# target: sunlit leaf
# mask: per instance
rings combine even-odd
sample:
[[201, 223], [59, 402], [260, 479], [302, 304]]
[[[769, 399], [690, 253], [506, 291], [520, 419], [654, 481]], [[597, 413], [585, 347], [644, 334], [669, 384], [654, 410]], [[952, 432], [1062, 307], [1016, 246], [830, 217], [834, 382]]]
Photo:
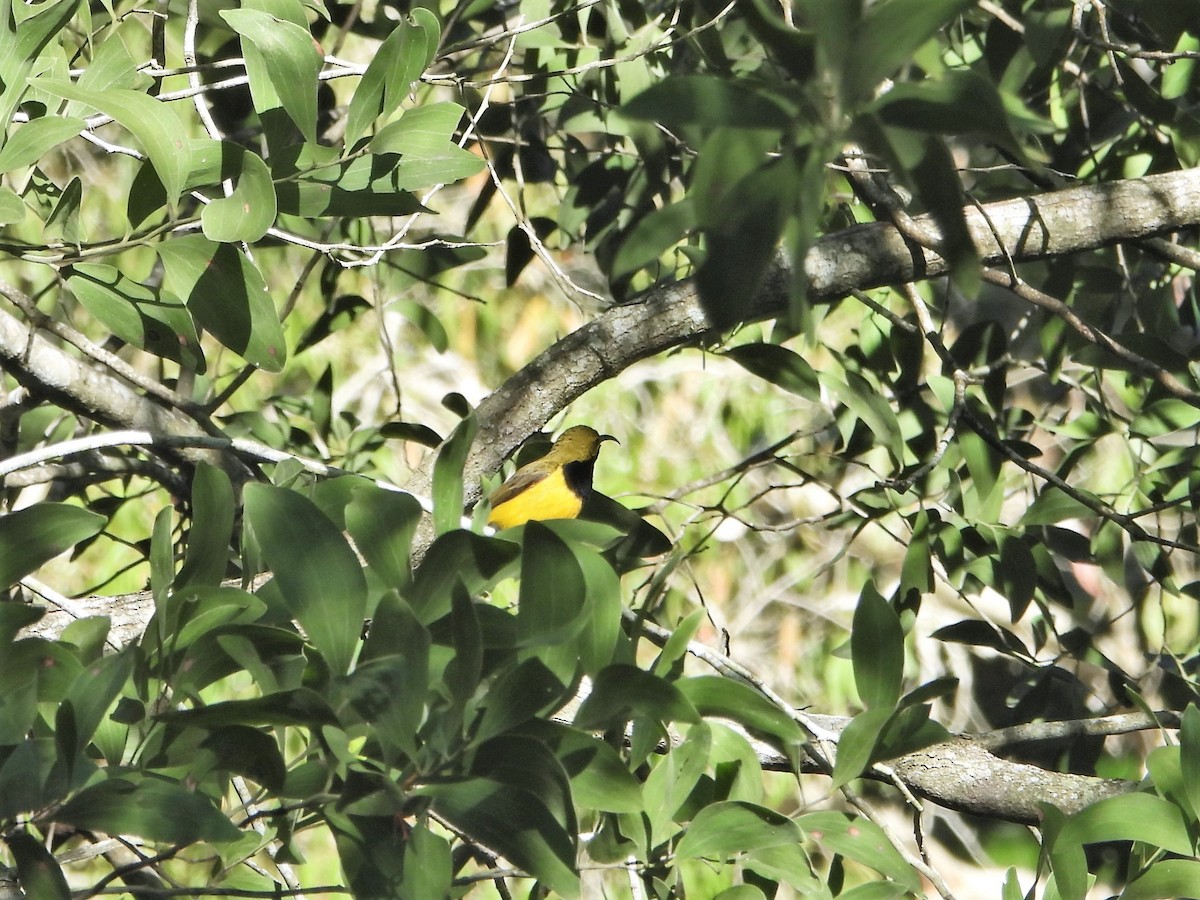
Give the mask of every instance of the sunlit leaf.
[[67, 99], [82, 102], [110, 116], [136, 137], [143, 147], [166, 189], [169, 200], [175, 200], [182, 192], [183, 184], [190, 167], [190, 144], [181, 120], [169, 105], [158, 101], [144, 93], [127, 89], [87, 90], [69, 82], [38, 78], [34, 82], [38, 88]]
[[223, 344], [238, 353], [248, 362], [270, 372], [280, 372], [287, 356], [286, 345], [278, 315], [261, 274], [253, 262], [234, 245], [213, 243], [202, 235], [177, 236], [154, 246], [165, 267], [164, 285], [171, 293], [183, 299], [192, 315]]
[[253, 45], [262, 56], [267, 75], [284, 108], [307, 142], [316, 144], [317, 92], [317, 77], [322, 65], [322, 56], [310, 33], [295, 23], [281, 19], [261, 10], [249, 9], [222, 10], [221, 15], [232, 28]]

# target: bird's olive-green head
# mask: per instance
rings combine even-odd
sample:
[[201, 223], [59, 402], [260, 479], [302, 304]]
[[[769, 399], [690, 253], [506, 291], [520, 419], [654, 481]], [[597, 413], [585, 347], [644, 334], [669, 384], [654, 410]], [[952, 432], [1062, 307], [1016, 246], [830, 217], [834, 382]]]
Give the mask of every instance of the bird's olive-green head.
[[619, 442], [615, 437], [605, 434], [600, 434], [593, 428], [579, 424], [568, 429], [558, 438], [545, 458], [564, 462], [593, 460], [597, 458], [601, 444], [605, 441]]

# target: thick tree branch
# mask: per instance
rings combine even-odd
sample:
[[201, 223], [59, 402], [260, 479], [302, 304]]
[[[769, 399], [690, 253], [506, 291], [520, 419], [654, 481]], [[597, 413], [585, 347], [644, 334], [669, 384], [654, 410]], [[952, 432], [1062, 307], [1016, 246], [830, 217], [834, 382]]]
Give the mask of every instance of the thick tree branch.
[[[196, 421], [182, 412], [156, 402], [138, 393], [112, 374], [66, 353], [8, 313], [0, 309], [0, 366], [37, 397], [48, 399], [68, 409], [79, 412], [90, 420], [109, 427], [147, 430], [163, 436], [190, 437], [209, 437]], [[182, 458], [195, 462], [202, 459], [227, 468], [233, 461], [228, 455], [209, 449], [182, 448], [176, 451]]]
[[[714, 328], [699, 298], [693, 279], [653, 289], [632, 302], [611, 308], [543, 352], [478, 405], [478, 432], [465, 468], [468, 501], [478, 499], [480, 478], [497, 470], [505, 458], [557, 412], [591, 388], [638, 361], [710, 335]], [[1200, 225], [1200, 168], [1093, 186], [1084, 186], [964, 209], [964, 215], [983, 264], [1009, 264], [1071, 254], [1119, 242], [1136, 240]], [[936, 253], [911, 243], [891, 224], [873, 222], [822, 237], [809, 250], [804, 265], [811, 299], [830, 300], [857, 290], [945, 275], [948, 266]], [[747, 311], [747, 321], [775, 317], [787, 309], [792, 273], [782, 256], [768, 273]], [[428, 494], [432, 469], [432, 454], [409, 485], [417, 493]], [[940, 240], [940, 233], [930, 216], [914, 217], [914, 221]]]

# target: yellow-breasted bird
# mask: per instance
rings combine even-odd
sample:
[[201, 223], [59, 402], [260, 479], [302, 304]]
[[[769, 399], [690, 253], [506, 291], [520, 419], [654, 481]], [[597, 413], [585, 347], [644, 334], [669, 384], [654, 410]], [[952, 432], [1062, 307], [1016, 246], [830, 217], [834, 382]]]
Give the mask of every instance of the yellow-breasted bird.
[[603, 441], [618, 441], [614, 436], [599, 433], [589, 426], [574, 426], [563, 432], [546, 455], [520, 468], [490, 496], [491, 509], [488, 524], [498, 529], [511, 528], [529, 521], [577, 517], [592, 489], [593, 468]]

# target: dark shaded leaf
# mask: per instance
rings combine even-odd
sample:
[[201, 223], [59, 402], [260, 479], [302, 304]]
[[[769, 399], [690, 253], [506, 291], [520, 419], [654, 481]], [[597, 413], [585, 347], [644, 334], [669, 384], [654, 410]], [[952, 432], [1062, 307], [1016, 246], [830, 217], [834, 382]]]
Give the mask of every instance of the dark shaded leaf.
[[868, 709], [884, 708], [890, 710], [894, 708], [901, 694], [904, 658], [904, 635], [897, 613], [872, 585], [868, 585], [861, 594], [854, 616], [851, 634], [851, 651], [856, 687], [862, 701]]
[[56, 859], [42, 843], [26, 832], [7, 833], [5, 843], [12, 853], [21, 887], [25, 896], [48, 900], [70, 900], [71, 892], [65, 877]]
[[202, 461], [196, 468], [192, 489], [192, 526], [190, 530], [183, 565], [175, 579], [176, 590], [188, 586], [218, 586], [225, 575], [229, 561], [235, 514], [235, 499], [232, 485], [228, 476], [221, 470]]
[[591, 691], [580, 706], [575, 717], [575, 727], [587, 730], [599, 730], [620, 725], [635, 717], [661, 721], [699, 722], [700, 718], [697, 711], [676, 686], [667, 681], [631, 665], [617, 664], [603, 669], [596, 677]]
[[754, 850], [799, 843], [802, 839], [801, 829], [785, 816], [767, 808], [744, 802], [724, 801], [708, 805], [698, 813], [679, 842], [676, 851], [680, 858], [721, 860]]
[[131, 777], [113, 777], [87, 787], [47, 817], [52, 821], [82, 829], [112, 834], [136, 835], [150, 840], [184, 844], [200, 841], [223, 842], [238, 840], [243, 835], [207, 797], [164, 780], [154, 779], [136, 780]]
[[729, 348], [724, 353], [752, 373], [810, 401], [818, 401], [820, 397], [820, 386], [816, 373], [810, 364], [793, 351], [775, 344], [751, 343]]
[[106, 518], [76, 506], [59, 503], [43, 502], [0, 516], [0, 588], [6, 588], [78, 543], [99, 534], [106, 524]]
[[258, 483], [245, 486], [244, 497], [246, 524], [275, 579], [284, 602], [333, 671], [341, 673], [348, 671], [358, 645], [366, 610], [366, 583], [357, 559], [339, 530], [311, 501], [294, 491]]
[[634, 98], [622, 108], [622, 114], [631, 118], [655, 122], [671, 127], [692, 125], [704, 128], [730, 127], [751, 129], [784, 130], [792, 126], [795, 115], [784, 103], [765, 92], [759, 86], [707, 75], [681, 75], [662, 80]]

